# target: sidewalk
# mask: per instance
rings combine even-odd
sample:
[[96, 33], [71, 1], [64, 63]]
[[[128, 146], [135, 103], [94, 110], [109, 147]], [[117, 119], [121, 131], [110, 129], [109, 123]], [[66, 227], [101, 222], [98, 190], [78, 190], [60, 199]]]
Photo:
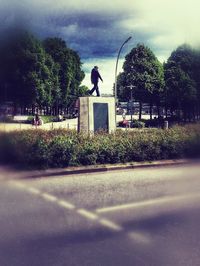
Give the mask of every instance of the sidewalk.
[[63, 128], [61, 129], [77, 129], [77, 125], [78, 123], [77, 118], [74, 119], [68, 119], [64, 121], [60, 122], [57, 122], [47, 123], [37, 127], [30, 124], [18, 123], [0, 123], [0, 131], [8, 132], [16, 130], [37, 129], [43, 129], [47, 130]]
[[[47, 130], [63, 128], [61, 129], [77, 129], [78, 125], [78, 118], [73, 118], [75, 119], [66, 119], [66, 120], [61, 122], [57, 122], [47, 123], [37, 127], [38, 129], [43, 129]], [[16, 123], [0, 123], [0, 131], [8, 132], [16, 130], [37, 129], [36, 128], [36, 127], [31, 125], [32, 124]], [[117, 115], [116, 118], [117, 119], [116, 121], [118, 122], [123, 120], [122, 115]], [[130, 115], [126, 115], [126, 119], [130, 121], [131, 117]], [[144, 120], [145, 119], [149, 119], [149, 115], [143, 115]], [[138, 119], [138, 115], [133, 115], [133, 119]]]

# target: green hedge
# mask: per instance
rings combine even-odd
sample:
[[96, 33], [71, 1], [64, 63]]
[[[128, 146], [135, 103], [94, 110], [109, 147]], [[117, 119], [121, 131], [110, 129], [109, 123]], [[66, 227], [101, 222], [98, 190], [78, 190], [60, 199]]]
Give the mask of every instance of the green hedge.
[[115, 163], [139, 161], [150, 161], [164, 159], [170, 159], [190, 157], [196, 157], [200, 156], [200, 124], [183, 127], [174, 127], [168, 130], [156, 129], [151, 129], [119, 130], [112, 134], [102, 133], [91, 136], [70, 130], [55, 130], [49, 131], [39, 130], [30, 130], [18, 131], [7, 133], [0, 132], [0, 162], [16, 163], [23, 166], [28, 166], [38, 168], [59, 167], [63, 167], [79, 165], [111, 164]]

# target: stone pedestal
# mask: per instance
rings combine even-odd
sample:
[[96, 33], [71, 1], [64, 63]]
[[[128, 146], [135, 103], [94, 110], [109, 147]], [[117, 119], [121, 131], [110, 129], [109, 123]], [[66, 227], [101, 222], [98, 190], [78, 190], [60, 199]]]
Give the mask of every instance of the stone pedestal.
[[94, 133], [101, 130], [105, 131], [109, 133], [113, 132], [116, 128], [115, 117], [115, 101], [114, 97], [80, 97], [79, 100], [79, 109], [78, 128], [79, 132]]

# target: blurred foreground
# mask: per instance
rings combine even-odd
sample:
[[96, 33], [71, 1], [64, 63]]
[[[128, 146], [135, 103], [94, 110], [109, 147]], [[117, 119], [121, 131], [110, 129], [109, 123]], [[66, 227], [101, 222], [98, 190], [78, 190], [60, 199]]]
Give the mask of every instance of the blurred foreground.
[[49, 177], [40, 177], [33, 179], [26, 178], [35, 172], [16, 172], [1, 167], [0, 176], [1, 180], [0, 193], [0, 265], [7, 266], [52, 266], [71, 265], [94, 266], [98, 265], [111, 266], [131, 265], [140, 266], [166, 266], [177, 265], [198, 266], [200, 262], [200, 195], [199, 191], [200, 183], [200, 164], [196, 162], [195, 164], [177, 166], [97, 173], [80, 175]]

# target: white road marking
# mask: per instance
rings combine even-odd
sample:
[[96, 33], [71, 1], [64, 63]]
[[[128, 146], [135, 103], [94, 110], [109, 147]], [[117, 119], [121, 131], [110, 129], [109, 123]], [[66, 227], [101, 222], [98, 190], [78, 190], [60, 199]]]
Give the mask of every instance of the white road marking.
[[106, 227], [115, 231], [121, 231], [124, 229], [122, 227], [106, 219], [100, 219], [100, 221], [99, 221], [101, 225], [102, 225]]
[[135, 241], [139, 242], [140, 243], [148, 244], [152, 242], [151, 241], [150, 238], [145, 235], [138, 232], [130, 232], [129, 231], [128, 236]]
[[78, 208], [77, 213], [89, 219], [93, 220], [97, 220], [99, 217], [95, 214], [91, 212], [84, 209], [79, 209]]
[[58, 202], [58, 206], [59, 204], [62, 208], [63, 207], [67, 209], [72, 209], [70, 210], [75, 209], [75, 206], [72, 204], [66, 201], [62, 200], [58, 200], [57, 204]]
[[11, 184], [21, 189], [27, 188], [26, 187], [23, 183], [15, 181], [12, 181]]
[[136, 209], [144, 207], [155, 206], [153, 207], [164, 204], [169, 204], [176, 203], [180, 202], [184, 200], [199, 200], [200, 196], [200, 193], [194, 193], [192, 194], [188, 194], [176, 196], [169, 196], [155, 199], [143, 201], [141, 202], [137, 202], [125, 204], [114, 206], [107, 207], [103, 208], [96, 209], [96, 212], [99, 213], [104, 213], [111, 212], [128, 209]]
[[45, 199], [49, 201], [54, 202], [58, 200], [57, 197], [54, 196], [50, 194], [46, 193], [41, 193], [41, 196]]
[[38, 195], [41, 193], [38, 189], [31, 187], [26, 188], [29, 189], [27, 190], [33, 194], [37, 194], [35, 195], [39, 194]]
[[90, 220], [95, 220], [100, 224], [105, 227], [110, 229], [111, 230], [118, 231], [118, 232], [123, 230], [123, 227], [109, 220], [102, 218], [100, 218], [97, 214], [92, 212], [85, 209], [76, 209], [76, 207], [72, 204], [62, 199], [60, 199], [55, 196], [48, 193], [43, 192], [33, 187], [30, 187], [26, 185], [21, 182], [14, 181], [12, 184], [21, 189], [23, 189], [28, 192], [39, 196], [48, 201], [57, 203], [57, 205], [69, 210], [76, 210], [76, 213]]

